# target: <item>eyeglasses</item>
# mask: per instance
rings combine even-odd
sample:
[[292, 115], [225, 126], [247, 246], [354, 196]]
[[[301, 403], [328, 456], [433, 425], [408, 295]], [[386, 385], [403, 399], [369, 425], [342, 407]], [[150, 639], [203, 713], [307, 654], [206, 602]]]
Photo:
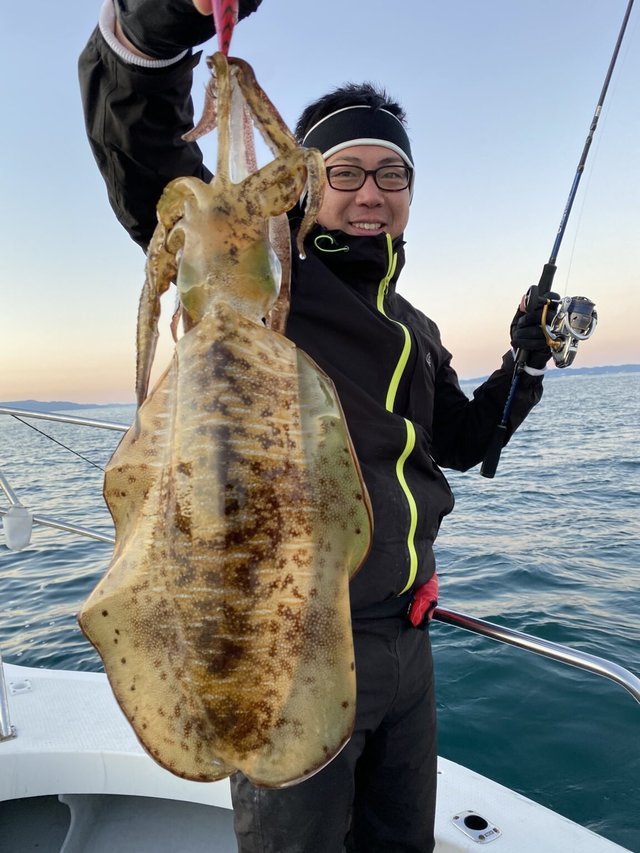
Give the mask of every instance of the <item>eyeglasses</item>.
[[361, 167], [353, 165], [332, 165], [325, 168], [329, 185], [334, 189], [340, 191], [354, 191], [360, 189], [365, 183], [368, 176], [372, 175], [377, 188], [387, 192], [399, 192], [409, 187], [413, 170], [407, 166], [398, 164], [383, 165], [375, 170], [366, 170]]

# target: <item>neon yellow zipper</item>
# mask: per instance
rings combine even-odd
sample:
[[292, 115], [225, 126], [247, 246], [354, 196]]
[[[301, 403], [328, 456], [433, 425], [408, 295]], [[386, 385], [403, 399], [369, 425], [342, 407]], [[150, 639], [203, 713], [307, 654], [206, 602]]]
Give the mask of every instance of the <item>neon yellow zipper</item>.
[[[392, 412], [402, 376], [406, 368], [411, 350], [411, 337], [408, 328], [403, 324], [389, 316], [384, 309], [384, 299], [397, 265], [397, 254], [393, 251], [391, 237], [387, 233], [388, 266], [387, 273], [380, 283], [377, 296], [377, 307], [381, 314], [401, 328], [404, 335], [404, 345], [391, 379], [387, 392], [385, 403], [387, 411]], [[418, 560], [415, 545], [415, 536], [418, 514], [416, 502], [407, 483], [404, 473], [404, 466], [407, 459], [415, 447], [415, 431], [413, 423], [404, 417], [406, 436], [405, 448], [396, 463], [396, 475], [409, 507], [410, 519], [409, 530], [407, 536], [407, 547], [409, 555], [409, 578], [401, 594], [410, 589], [416, 577], [418, 565]]]

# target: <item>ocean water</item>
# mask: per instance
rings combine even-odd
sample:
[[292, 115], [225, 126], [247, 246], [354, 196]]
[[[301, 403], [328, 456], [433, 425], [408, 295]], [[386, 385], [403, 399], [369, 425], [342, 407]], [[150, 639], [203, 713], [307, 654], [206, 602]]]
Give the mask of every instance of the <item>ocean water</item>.
[[[582, 376], [569, 373], [547, 380], [544, 399], [505, 449], [495, 480], [484, 480], [476, 469], [465, 474], [447, 472], [457, 500], [455, 512], [445, 520], [437, 545], [442, 606], [482, 618], [612, 660], [640, 674], [640, 372]], [[618, 684], [438, 622], [432, 628], [437, 677], [440, 754], [490, 777], [639, 853], [640, 849], [640, 706]], [[0, 647], [5, 660], [29, 666], [99, 670], [100, 660], [78, 630], [74, 615], [109, 563], [110, 545], [39, 527], [25, 552], [10, 553], [0, 539]], [[23, 503], [35, 512], [112, 533], [111, 521], [101, 497], [102, 472], [13, 418], [0, 417], [0, 468]], [[39, 421], [29, 422], [102, 467], [120, 438], [117, 433]], [[81, 416], [130, 424], [133, 408], [124, 406], [81, 411]]]

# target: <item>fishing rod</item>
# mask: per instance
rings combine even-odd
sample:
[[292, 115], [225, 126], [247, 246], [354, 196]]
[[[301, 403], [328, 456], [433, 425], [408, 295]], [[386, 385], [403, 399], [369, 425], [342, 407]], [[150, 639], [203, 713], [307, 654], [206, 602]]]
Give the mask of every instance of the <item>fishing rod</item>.
[[[544, 266], [538, 284], [530, 288], [527, 297], [526, 311], [542, 310], [541, 326], [556, 366], [562, 368], [569, 366], [574, 360], [579, 342], [587, 339], [594, 333], [597, 323], [595, 305], [590, 299], [581, 296], [567, 297], [557, 300], [549, 297], [556, 268], [556, 261], [588, 155], [627, 26], [634, 0], [629, 0], [615, 47], [564, 210], [548, 262]], [[512, 382], [501, 419], [481, 467], [481, 475], [487, 478], [494, 477], [506, 438], [508, 420], [521, 376], [525, 369], [528, 354], [526, 350], [521, 349], [517, 352]], [[547, 315], [553, 316], [548, 324]]]

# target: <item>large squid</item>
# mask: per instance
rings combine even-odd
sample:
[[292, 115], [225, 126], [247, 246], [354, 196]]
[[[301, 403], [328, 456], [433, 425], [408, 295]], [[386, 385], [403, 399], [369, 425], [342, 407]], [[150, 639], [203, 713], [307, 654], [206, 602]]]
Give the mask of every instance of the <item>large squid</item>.
[[[104, 491], [117, 530], [112, 565], [81, 611], [80, 626], [100, 653], [116, 697], [146, 750], [169, 771], [194, 780], [214, 780], [239, 770], [259, 785], [282, 786], [302, 780], [328, 763], [349, 739], [355, 712], [355, 677], [347, 584], [368, 553], [372, 525], [369, 501], [333, 383], [314, 362], [286, 338], [266, 325], [278, 294], [277, 267], [268, 237], [268, 221], [293, 207], [306, 188], [306, 213], [299, 233], [298, 252], [315, 218], [323, 192], [324, 166], [318, 151], [300, 149], [245, 62], [218, 53], [209, 60], [215, 80], [218, 151], [216, 175], [209, 184], [187, 176], [169, 183], [159, 203], [157, 227], [150, 245], [138, 319], [137, 418], [107, 466]], [[162, 296], [173, 279], [177, 285], [185, 332], [177, 342], [172, 362], [147, 396]], [[276, 158], [240, 180], [232, 180], [229, 163], [241, 141], [232, 103], [245, 103]]]

